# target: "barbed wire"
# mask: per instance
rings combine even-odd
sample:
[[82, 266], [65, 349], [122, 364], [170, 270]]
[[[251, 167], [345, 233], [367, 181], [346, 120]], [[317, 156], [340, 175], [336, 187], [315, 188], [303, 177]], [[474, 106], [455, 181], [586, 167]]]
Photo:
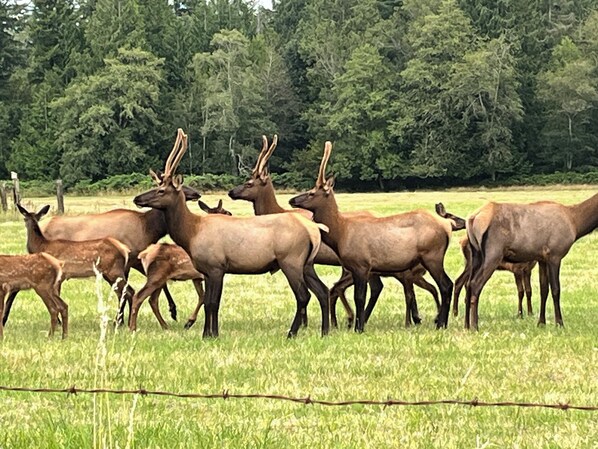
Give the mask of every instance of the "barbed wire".
[[296, 397], [274, 394], [248, 393], [230, 393], [227, 389], [220, 393], [203, 394], [199, 393], [180, 393], [165, 391], [140, 389], [124, 389], [120, 390], [103, 388], [78, 388], [74, 386], [67, 388], [42, 388], [22, 387], [0, 386], [0, 391], [10, 392], [49, 393], [59, 393], [72, 395], [81, 394], [107, 394], [153, 396], [199, 399], [265, 399], [298, 403], [306, 405], [339, 406], [364, 405], [386, 406], [421, 406], [444, 405], [456, 405], [476, 407], [511, 407], [556, 409], [561, 410], [598, 411], [598, 406], [586, 405], [574, 405], [566, 403], [542, 403], [507, 401], [488, 402], [475, 399], [470, 400], [452, 399], [409, 401], [391, 399], [383, 400], [356, 400], [334, 401], [316, 399], [309, 397]]

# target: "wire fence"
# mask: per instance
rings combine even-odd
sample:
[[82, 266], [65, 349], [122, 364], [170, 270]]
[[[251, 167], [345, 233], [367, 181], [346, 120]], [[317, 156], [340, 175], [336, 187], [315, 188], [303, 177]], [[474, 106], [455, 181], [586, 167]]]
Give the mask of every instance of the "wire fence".
[[127, 389], [119, 390], [115, 389], [97, 388], [89, 389], [72, 386], [68, 388], [40, 388], [22, 387], [0, 386], [0, 391], [11, 392], [24, 392], [46, 394], [54, 394], [58, 393], [71, 395], [82, 394], [103, 394], [126, 395], [155, 396], [197, 399], [262, 399], [292, 402], [307, 405], [336, 406], [368, 405], [381, 406], [422, 406], [445, 405], [455, 405], [477, 407], [510, 407], [555, 409], [559, 410], [598, 411], [598, 406], [592, 405], [576, 405], [565, 403], [543, 403], [508, 401], [489, 402], [476, 399], [469, 400], [451, 399], [408, 401], [391, 399], [383, 400], [356, 400], [334, 401], [316, 399], [309, 397], [295, 397], [273, 394], [247, 393], [231, 393], [227, 390], [220, 393], [203, 394], [199, 393], [178, 393], [174, 392], [142, 389]]

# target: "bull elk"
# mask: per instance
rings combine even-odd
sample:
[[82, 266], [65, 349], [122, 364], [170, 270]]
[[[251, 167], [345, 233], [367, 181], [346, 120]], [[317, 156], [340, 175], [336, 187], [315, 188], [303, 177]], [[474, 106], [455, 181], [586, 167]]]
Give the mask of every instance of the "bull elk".
[[[363, 333], [365, 321], [365, 298], [367, 290], [367, 282], [371, 274], [390, 274], [412, 269], [421, 263], [431, 275], [439, 288], [442, 300], [440, 311], [436, 321], [437, 328], [447, 327], [451, 295], [453, 284], [444, 269], [444, 257], [447, 250], [452, 228], [450, 220], [431, 214], [426, 211], [416, 211], [385, 217], [347, 217], [339, 212], [333, 189], [334, 177], [325, 178], [326, 166], [332, 150], [332, 142], [326, 142], [324, 152], [315, 186], [312, 190], [294, 197], [290, 201], [291, 206], [307, 209], [313, 213], [315, 221], [326, 225], [330, 231], [321, 237], [337, 254], [343, 266], [351, 272], [355, 284], [354, 288], [356, 312], [355, 330]], [[410, 291], [406, 298], [408, 302], [407, 311], [412, 310], [411, 303], [413, 296]], [[412, 290], [412, 284], [406, 286]]]
[[[169, 280], [178, 281], [192, 280], [198, 296], [196, 308], [184, 326], [186, 330], [192, 327], [196, 320], [200, 308], [203, 303], [204, 297], [203, 281], [205, 277], [195, 269], [189, 256], [181, 247], [173, 244], [160, 243], [151, 245], [139, 254], [138, 258], [141, 262], [147, 279], [145, 285], [133, 296], [133, 310], [138, 311], [142, 303], [148, 296], [150, 305], [162, 328], [167, 330], [168, 326], [162, 317], [159, 308], [158, 300], [160, 291], [164, 288]], [[218, 205], [213, 209], [199, 199], [198, 204], [202, 210], [209, 214], [233, 215], [222, 207], [222, 200], [219, 200]], [[136, 329], [137, 312], [131, 316], [130, 329]]]
[[[313, 266], [313, 261], [321, 243], [320, 231], [325, 227], [317, 225], [298, 214], [283, 214], [252, 217], [233, 217], [222, 215], [197, 216], [188, 209], [182, 191], [182, 177], [174, 174], [187, 148], [187, 137], [180, 128], [174, 146], [166, 162], [164, 175], [157, 187], [134, 198], [135, 205], [160, 209], [164, 211], [168, 232], [174, 241], [190, 255], [195, 269], [205, 276], [206, 289], [204, 307], [205, 317], [203, 338], [219, 336], [219, 308], [222, 291], [224, 274], [260, 274], [281, 270], [286, 277], [295, 296], [297, 308], [288, 336], [296, 336], [301, 320], [301, 311], [306, 307], [309, 297], [308, 288], [314, 291], [319, 301], [322, 315], [321, 334], [327, 334], [329, 330], [328, 290], [318, 277]], [[156, 179], [155, 173], [149, 173]]]
[[[53, 336], [58, 320], [58, 314], [61, 318], [62, 328], [62, 338], [66, 338], [68, 334], [68, 305], [60, 298], [60, 287], [63, 279], [62, 262], [44, 252], [36, 254], [22, 255], [0, 255], [0, 317], [4, 311], [5, 297], [11, 293], [29, 289], [33, 289], [42, 300], [47, 308], [51, 318], [49, 336]], [[4, 325], [0, 321], [0, 339], [2, 338]]]
[[[267, 136], [262, 136], [262, 148], [250, 177], [245, 183], [230, 190], [228, 194], [233, 200], [245, 200], [252, 203], [255, 215], [262, 215], [306, 211], [302, 209], [285, 209], [280, 206], [277, 200], [274, 188], [267, 166], [268, 162], [276, 147], [278, 139], [275, 134], [269, 147]], [[354, 313], [345, 296], [345, 290], [353, 285], [352, 274], [343, 268], [340, 278], [330, 290], [330, 308], [332, 325], [337, 327], [336, 308], [336, 302], [339, 297], [348, 315], [348, 324], [350, 328], [354, 320]], [[391, 274], [403, 285], [405, 295], [409, 294], [409, 288], [405, 286], [409, 281], [431, 293], [439, 310], [440, 305], [436, 289], [423, 277], [426, 272], [421, 266], [409, 272]], [[379, 275], [372, 274], [369, 281], [371, 295], [366, 312], [365, 320], [368, 320], [382, 290], [383, 285]], [[316, 264], [332, 266], [341, 266], [339, 258], [329, 246], [323, 243], [315, 259]], [[421, 320], [417, 311], [417, 304], [413, 298], [413, 310], [406, 314], [406, 324], [412, 322], [419, 323]], [[374, 217], [371, 213], [364, 211], [344, 213], [344, 217], [359, 216]], [[311, 218], [311, 213], [306, 213], [307, 217]]]
[[35, 213], [30, 212], [17, 203], [18, 210], [24, 217], [27, 230], [27, 249], [29, 253], [38, 253], [45, 252], [64, 262], [63, 275], [65, 280], [76, 278], [86, 278], [95, 276], [95, 270], [99, 271], [107, 282], [115, 289], [119, 299], [120, 306], [117, 321], [121, 321], [125, 303], [128, 303], [130, 308], [133, 289], [127, 284], [126, 269], [129, 253], [129, 248], [117, 240], [112, 238], [99, 239], [80, 242], [64, 240], [48, 240], [41, 231], [38, 222], [50, 209], [48, 204]]
[[478, 329], [478, 312], [479, 298], [484, 286], [502, 260], [515, 263], [537, 261], [539, 266], [540, 280], [540, 311], [538, 325], [545, 325], [546, 304], [549, 288], [552, 294], [556, 325], [564, 326], [560, 306], [560, 269], [562, 260], [569, 251], [574, 242], [593, 231], [598, 225], [598, 193], [583, 202], [569, 206], [554, 202], [545, 201], [528, 204], [490, 202], [471, 214], [467, 221], [467, 233], [472, 253], [472, 273], [466, 295], [465, 327]]
[[[127, 267], [127, 276], [131, 267], [143, 274], [143, 269], [137, 255], [151, 244], [156, 242], [166, 235], [166, 223], [162, 211], [155, 209], [145, 212], [126, 209], [115, 209], [101, 214], [92, 214], [77, 216], [55, 216], [40, 224], [41, 231], [48, 240], [70, 240], [78, 242], [101, 239], [111, 237], [123, 243], [131, 250]], [[167, 286], [163, 286], [173, 321], [177, 319], [176, 306]], [[198, 201], [201, 196], [197, 191], [187, 186], [182, 186], [187, 201]], [[6, 309], [2, 320], [5, 325], [17, 293], [13, 291], [6, 302]]]

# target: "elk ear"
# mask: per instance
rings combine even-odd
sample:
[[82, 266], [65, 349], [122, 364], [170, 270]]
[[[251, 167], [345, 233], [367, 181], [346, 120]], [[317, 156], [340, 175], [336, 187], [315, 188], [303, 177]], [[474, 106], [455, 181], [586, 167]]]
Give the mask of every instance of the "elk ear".
[[327, 195], [332, 191], [335, 183], [335, 178], [334, 176], [330, 176], [326, 181], [324, 186], [323, 188]]
[[217, 209], [221, 209], [223, 204], [222, 198], [221, 200], [220, 198], [217, 206]]
[[161, 183], [162, 179], [162, 177], [150, 168], [149, 171], [149, 173], [152, 179], [155, 183], [159, 185]]
[[202, 210], [207, 213], [211, 212], [209, 206], [202, 201], [200, 200], [198, 200], [198, 205], [200, 208]]
[[16, 204], [17, 208], [21, 214], [25, 217], [31, 216], [30, 215], [30, 213], [23, 207], [19, 204], [18, 203]]
[[177, 191], [180, 191], [182, 189], [183, 183], [183, 176], [180, 174], [179, 174], [175, 176], [174, 177], [172, 180], [173, 185]]
[[49, 212], [50, 208], [50, 205], [44, 205], [39, 211], [34, 214], [36, 220], [38, 221]]

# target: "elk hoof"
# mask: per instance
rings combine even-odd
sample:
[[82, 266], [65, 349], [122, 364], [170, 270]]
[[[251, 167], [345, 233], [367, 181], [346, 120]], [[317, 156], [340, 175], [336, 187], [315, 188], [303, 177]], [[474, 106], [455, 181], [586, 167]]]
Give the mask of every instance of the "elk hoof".
[[292, 331], [289, 331], [287, 335], [287, 338], [290, 339], [295, 338], [297, 335], [296, 331], [294, 334]]
[[191, 328], [195, 323], [195, 320], [189, 319], [185, 325], [184, 324], [184, 329], [187, 330]]
[[539, 321], [538, 320], [537, 327], [545, 327], [546, 324], [545, 321]]
[[352, 328], [354, 323], [354, 319], [351, 317], [350, 316], [347, 320], [347, 325], [348, 329], [351, 329]]
[[415, 325], [420, 325], [422, 321], [420, 317], [413, 317], [413, 321]]

